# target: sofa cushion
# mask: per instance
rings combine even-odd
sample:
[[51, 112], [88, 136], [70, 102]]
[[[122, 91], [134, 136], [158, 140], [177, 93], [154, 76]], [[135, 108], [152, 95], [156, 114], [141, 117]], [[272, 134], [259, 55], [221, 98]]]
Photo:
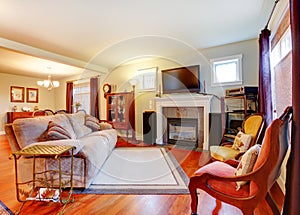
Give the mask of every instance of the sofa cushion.
[[[259, 153], [260, 149], [260, 145], [256, 144], [247, 150], [246, 152], [242, 157], [238, 166], [237, 167], [235, 174], [237, 176], [246, 174], [252, 171]], [[247, 183], [247, 181], [239, 181], [235, 183], [237, 184], [237, 189], [238, 191], [241, 187], [243, 185]]]
[[49, 121], [52, 121], [58, 124], [64, 128], [70, 133], [71, 137], [71, 139], [76, 139], [76, 134], [75, 134], [71, 124], [67, 117], [63, 114], [59, 114], [55, 115], [47, 116], [31, 118], [26, 118], [18, 119], [14, 121], [12, 126], [15, 134], [15, 136], [21, 149], [30, 144], [36, 142], [46, 141], [47, 139], [47, 134], [46, 136]]
[[239, 150], [234, 149], [234, 148], [223, 146], [210, 146], [210, 153], [212, 157], [213, 158], [217, 160], [225, 162], [226, 161], [234, 158], [240, 153]]
[[47, 139], [52, 140], [69, 139], [71, 139], [71, 134], [64, 128], [58, 124], [53, 122], [54, 121], [49, 121], [48, 126], [47, 135]]
[[[249, 186], [243, 186], [240, 190], [236, 191], [236, 183], [234, 182], [225, 181], [216, 179], [208, 179], [207, 184], [215, 190], [220, 192], [222, 193], [226, 193], [227, 195], [239, 197], [245, 197], [249, 196]], [[215, 161], [204, 166], [197, 170], [194, 174], [199, 176], [203, 174], [207, 173], [215, 175], [222, 177], [234, 177], [234, 176], [236, 169], [233, 167], [223, 162], [217, 161]]]
[[85, 124], [85, 112], [81, 111], [73, 114], [66, 114], [66, 115], [70, 121], [71, 124], [73, 128], [77, 138], [80, 138], [92, 132], [92, 130], [88, 127]]

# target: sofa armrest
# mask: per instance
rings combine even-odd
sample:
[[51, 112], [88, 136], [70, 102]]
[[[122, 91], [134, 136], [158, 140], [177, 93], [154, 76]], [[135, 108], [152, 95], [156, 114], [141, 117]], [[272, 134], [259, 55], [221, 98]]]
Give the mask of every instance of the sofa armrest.
[[5, 127], [5, 130], [6, 136], [10, 145], [12, 152], [19, 151], [21, 149], [18, 143], [13, 130], [12, 123], [8, 123], [10, 124], [5, 124], [4, 129]]

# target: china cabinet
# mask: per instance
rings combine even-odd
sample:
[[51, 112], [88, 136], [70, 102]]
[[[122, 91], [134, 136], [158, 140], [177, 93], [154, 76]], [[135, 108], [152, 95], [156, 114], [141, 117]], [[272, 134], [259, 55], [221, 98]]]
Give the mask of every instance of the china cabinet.
[[105, 94], [106, 102], [106, 120], [113, 125], [114, 128], [121, 132], [120, 133], [122, 137], [122, 131], [125, 132], [126, 136], [126, 140], [128, 141], [130, 135], [133, 142], [135, 141], [135, 109], [134, 92], [132, 91], [130, 92], [111, 93], [107, 93]]

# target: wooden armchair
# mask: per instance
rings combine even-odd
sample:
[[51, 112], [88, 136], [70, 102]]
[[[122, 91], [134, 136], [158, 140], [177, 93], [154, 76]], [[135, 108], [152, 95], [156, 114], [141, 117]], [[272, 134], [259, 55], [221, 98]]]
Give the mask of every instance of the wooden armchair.
[[[271, 188], [276, 181], [280, 173], [281, 165], [287, 151], [289, 143], [289, 128], [288, 123], [292, 112], [292, 108], [288, 107], [280, 118], [274, 120], [266, 131], [262, 146], [252, 171], [246, 174], [238, 176], [235, 176], [236, 169], [228, 164], [218, 161], [213, 162], [200, 168], [190, 179], [189, 188], [191, 199], [191, 206], [192, 214], [197, 214], [198, 197], [197, 193], [197, 189], [201, 189], [213, 197], [221, 201], [237, 207], [241, 209], [244, 215], [250, 215], [261, 201], [265, 199], [271, 208], [274, 214], [279, 215], [280, 213], [269, 192]], [[237, 191], [236, 186], [236, 181], [249, 181]]]
[[[233, 159], [238, 159], [244, 152], [232, 147], [235, 136], [231, 137], [232, 138], [232, 142], [226, 142], [227, 138], [229, 137], [224, 134], [221, 145], [219, 146], [211, 146], [210, 148], [210, 152], [212, 159], [213, 160], [217, 160], [225, 162], [228, 160]], [[249, 116], [243, 121], [242, 128], [242, 132], [247, 135], [251, 135], [251, 141], [248, 147], [245, 148], [245, 151], [253, 145], [256, 144], [264, 125], [264, 119], [263, 115], [258, 113], [259, 114], [253, 114]]]

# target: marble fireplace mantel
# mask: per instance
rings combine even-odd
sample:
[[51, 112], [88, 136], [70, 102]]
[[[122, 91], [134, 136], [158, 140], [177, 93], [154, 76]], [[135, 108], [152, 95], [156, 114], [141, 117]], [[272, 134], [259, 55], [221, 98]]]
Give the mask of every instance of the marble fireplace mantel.
[[204, 150], [209, 150], [209, 113], [220, 113], [221, 111], [220, 104], [220, 100], [216, 97], [212, 95], [208, 95], [196, 94], [193, 93], [189, 94], [173, 94], [163, 95], [163, 97], [155, 98], [156, 111], [157, 121], [157, 136], [156, 143], [162, 145], [164, 144], [163, 140], [163, 136], [166, 129], [165, 117], [163, 112], [163, 108], [168, 107], [203, 107], [203, 120], [204, 120], [203, 124], [204, 128], [203, 127], [204, 135], [203, 133], [204, 138], [203, 147]]

